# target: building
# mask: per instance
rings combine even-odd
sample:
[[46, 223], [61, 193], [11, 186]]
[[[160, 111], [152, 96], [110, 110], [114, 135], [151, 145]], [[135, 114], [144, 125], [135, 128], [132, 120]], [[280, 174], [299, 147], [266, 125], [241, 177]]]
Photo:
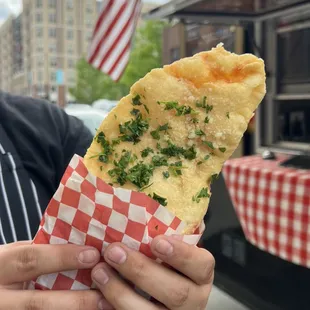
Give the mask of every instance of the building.
[[11, 91], [11, 83], [13, 72], [13, 59], [12, 54], [13, 46], [12, 41], [13, 43], [13, 17], [11, 16], [3, 24], [0, 29], [0, 63], [0, 88], [7, 91]]
[[98, 15], [97, 0], [23, 0], [23, 11], [16, 19], [10, 18], [0, 27], [0, 67], [2, 68], [0, 76], [0, 86], [2, 90], [44, 98], [63, 105], [67, 101], [72, 100], [68, 90], [75, 84], [76, 74], [75, 68], [77, 60], [87, 53], [88, 45], [91, 38], [94, 25]]

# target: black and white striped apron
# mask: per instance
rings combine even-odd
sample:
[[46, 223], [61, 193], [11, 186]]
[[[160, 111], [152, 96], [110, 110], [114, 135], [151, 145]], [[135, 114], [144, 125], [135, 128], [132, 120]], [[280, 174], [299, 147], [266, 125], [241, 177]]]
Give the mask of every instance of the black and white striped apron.
[[[24, 167], [16, 150], [0, 123], [0, 244], [32, 239], [38, 228], [38, 223], [42, 217], [42, 213], [39, 202], [37, 191], [35, 186]], [[13, 129], [18, 131], [18, 128]]]

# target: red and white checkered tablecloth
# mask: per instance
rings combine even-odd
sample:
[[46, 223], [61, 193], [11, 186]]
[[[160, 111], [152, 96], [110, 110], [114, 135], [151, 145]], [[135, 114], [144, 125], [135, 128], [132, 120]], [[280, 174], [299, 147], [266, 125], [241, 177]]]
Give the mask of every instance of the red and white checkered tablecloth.
[[279, 166], [281, 159], [274, 161], [264, 160], [259, 156], [251, 156], [235, 159], [231, 159], [225, 163], [223, 171], [224, 178], [234, 206], [247, 240], [259, 248], [263, 250], [290, 262], [310, 268], [310, 171], [296, 169], [286, 168]]
[[[48, 206], [43, 217], [38, 231], [33, 241], [34, 244], [70, 244], [86, 245], [95, 247], [102, 253], [111, 242], [122, 242], [128, 246], [154, 259], [150, 248], [150, 244], [154, 237], [161, 234], [170, 235], [176, 234], [180, 235], [187, 224], [182, 221], [164, 207], [143, 193], [119, 188], [114, 188], [90, 173], [79, 156], [75, 155], [68, 166], [59, 186]], [[86, 290], [92, 288], [91, 270], [72, 270], [38, 277], [29, 283], [29, 289], [53, 290]], [[183, 235], [182, 240], [190, 244], [197, 244], [204, 229], [204, 222], [193, 235]]]

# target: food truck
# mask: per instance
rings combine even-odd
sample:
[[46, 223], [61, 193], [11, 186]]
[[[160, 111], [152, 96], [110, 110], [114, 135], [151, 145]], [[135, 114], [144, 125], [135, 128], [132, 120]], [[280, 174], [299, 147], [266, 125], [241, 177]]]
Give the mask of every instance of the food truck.
[[182, 57], [190, 56], [200, 51], [211, 48], [222, 41], [226, 49], [238, 53], [252, 52], [265, 60], [267, 93], [234, 157], [225, 164], [221, 177], [213, 184], [211, 204], [205, 220], [207, 228], [201, 242], [216, 258], [215, 284], [252, 309], [267, 310], [296, 310], [310, 309], [309, 285], [310, 281], [310, 136], [310, 1], [292, 0], [173, 0], [147, 13], [144, 18], [170, 20], [170, 26], [165, 29], [163, 36], [163, 63], [169, 63]]

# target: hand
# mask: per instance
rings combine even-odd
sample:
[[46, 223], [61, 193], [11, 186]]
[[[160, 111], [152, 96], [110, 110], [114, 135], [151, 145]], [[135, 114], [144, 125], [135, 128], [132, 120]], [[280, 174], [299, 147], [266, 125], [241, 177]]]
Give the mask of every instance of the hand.
[[[174, 269], [168, 268], [148, 258], [142, 254], [120, 243], [111, 244], [105, 251], [104, 257], [106, 262], [98, 264], [92, 271], [92, 278], [107, 300], [117, 310], [129, 310], [133, 309], [154, 310], [164, 309], [179, 310], [204, 310], [206, 306], [211, 289], [214, 275], [214, 258], [208, 251], [185, 243], [173, 237], [159, 236], [152, 241], [151, 247], [153, 254]], [[155, 303], [147, 300], [136, 293], [113, 269], [117, 271], [125, 278], [150, 295], [159, 302]]]
[[68, 245], [31, 245], [27, 242], [19, 242], [1, 246], [0, 247], [0, 310], [12, 309], [21, 310], [32, 309], [41, 310], [65, 310], [86, 309], [90, 310], [105, 309], [110, 309], [103, 306], [108, 304], [105, 300], [102, 300], [102, 295], [95, 291], [38, 291], [23, 290], [24, 283], [41, 275], [46, 274], [78, 269], [86, 269], [94, 267], [99, 262], [100, 254], [96, 249], [84, 246]]

